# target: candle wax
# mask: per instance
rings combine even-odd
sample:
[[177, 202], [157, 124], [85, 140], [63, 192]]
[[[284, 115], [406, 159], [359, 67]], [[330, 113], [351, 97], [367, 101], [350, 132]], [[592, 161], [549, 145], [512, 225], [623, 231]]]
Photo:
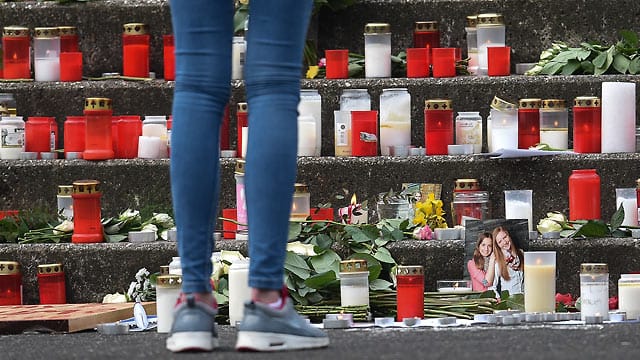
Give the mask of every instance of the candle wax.
[[553, 312], [555, 309], [555, 277], [556, 265], [533, 265], [524, 264], [524, 270], [525, 308], [527, 312]]

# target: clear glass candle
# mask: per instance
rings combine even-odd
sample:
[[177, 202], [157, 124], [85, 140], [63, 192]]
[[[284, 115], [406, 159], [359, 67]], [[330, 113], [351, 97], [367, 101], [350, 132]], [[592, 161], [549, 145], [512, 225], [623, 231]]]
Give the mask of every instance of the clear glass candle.
[[60, 39], [60, 53], [73, 52], [80, 52], [79, 42], [79, 38], [76, 26], [60, 26], [58, 27]]
[[621, 274], [621, 277], [618, 282], [619, 311], [625, 312], [628, 320], [640, 319], [640, 274]]
[[65, 275], [62, 264], [58, 263], [54, 264], [49, 264], [39, 265], [37, 269], [37, 275], [40, 303], [41, 304], [66, 304], [66, 296]]
[[341, 306], [354, 306], [369, 305], [369, 286], [368, 279], [369, 273], [366, 260], [346, 260], [340, 262], [340, 270], [339, 274], [340, 284]]
[[31, 42], [29, 28], [20, 26], [8, 26], [3, 28], [2, 44], [3, 68], [3, 75], [4, 79], [27, 79], [31, 78]]
[[142, 23], [129, 23], [123, 25], [124, 31], [122, 36], [123, 52], [123, 76], [149, 78], [149, 58], [150, 38], [148, 26]]
[[461, 145], [469, 144], [473, 145], [473, 152], [477, 154], [482, 152], [482, 118], [479, 112], [458, 112], [458, 115], [455, 120], [456, 132], [455, 134], [456, 144]]
[[524, 300], [525, 312], [529, 313], [534, 312], [538, 312], [547, 313], [555, 311], [556, 277], [556, 251], [542, 252], [524, 252], [524, 272], [527, 276], [524, 276]]
[[292, 200], [292, 204], [290, 218], [293, 220], [304, 220], [310, 216], [310, 194], [308, 188], [305, 184], [296, 183], [294, 187], [294, 192]]
[[428, 47], [431, 49], [440, 47], [440, 36], [439, 23], [436, 21], [419, 21], [414, 23], [413, 42], [413, 48], [423, 48]]
[[528, 230], [533, 232], [533, 222], [532, 213], [533, 209], [532, 196], [533, 190], [504, 190], [505, 202], [505, 219], [524, 219], [528, 221]]
[[601, 153], [601, 133], [602, 119], [601, 102], [599, 98], [594, 96], [584, 96], [574, 98], [573, 115], [573, 151], [577, 153]]
[[33, 40], [34, 52], [34, 76], [36, 81], [60, 81], [60, 44], [59, 29], [56, 27], [40, 27], [35, 29], [35, 35]]
[[582, 263], [580, 271], [580, 305], [581, 318], [584, 322], [587, 316], [602, 316], [604, 321], [609, 319], [609, 282], [608, 265], [603, 263]]
[[112, 136], [112, 104], [111, 99], [105, 98], [87, 98], [85, 101], [84, 113], [86, 121], [85, 128], [85, 149], [83, 154], [83, 158], [89, 160], [99, 160], [114, 159], [114, 154]]
[[365, 78], [378, 78], [391, 76], [391, 36], [390, 25], [387, 23], [369, 23], [365, 25], [364, 32]]
[[9, 159], [20, 159], [20, 154], [25, 151], [25, 122], [23, 121], [23, 117], [18, 116], [0, 117], [0, 159], [6, 160]]
[[321, 97], [317, 89], [301, 89], [300, 98], [298, 109], [299, 116], [308, 116], [312, 117], [315, 123], [314, 127], [315, 135], [313, 144], [309, 144], [314, 146], [314, 150], [312, 156], [321, 156], [322, 137], [321, 129], [322, 127], [321, 116], [322, 112], [321, 103]]
[[397, 285], [397, 321], [401, 321], [405, 318], [424, 318], [424, 266], [398, 266], [396, 275]]
[[448, 145], [454, 145], [454, 139], [453, 109], [451, 100], [443, 99], [431, 99], [425, 101], [424, 117], [425, 125], [425, 145], [427, 155], [448, 155]]
[[157, 333], [169, 333], [173, 323], [173, 312], [176, 302], [180, 296], [182, 277], [179, 275], [164, 275], [156, 277], [156, 303], [157, 325]]
[[485, 220], [490, 218], [490, 210], [489, 193], [486, 191], [467, 191], [463, 192], [454, 192], [452, 206], [452, 216], [456, 225], [460, 225], [463, 224], [463, 217], [481, 220]]
[[478, 74], [483, 75], [487, 75], [488, 71], [488, 63], [487, 48], [492, 46], [505, 47], [505, 26], [502, 14], [489, 13], [477, 15], [477, 35], [478, 57]]
[[100, 182], [96, 180], [79, 180], [73, 182], [73, 193], [72, 193], [74, 213], [74, 220], [73, 218], [74, 228], [72, 239], [72, 243], [96, 243], [104, 241], [103, 232], [103, 227], [101, 223], [101, 197]]
[[540, 142], [546, 144], [555, 149], [568, 149], [568, 114], [565, 101], [561, 99], [546, 99], [542, 101], [542, 107], [540, 110]]
[[21, 266], [18, 262], [12, 261], [0, 261], [0, 305], [22, 305], [22, 279]]
[[466, 24], [465, 28], [467, 45], [467, 55], [469, 59], [468, 70], [472, 75], [476, 75], [478, 71], [478, 52], [477, 29], [477, 15], [471, 15], [466, 17]]
[[406, 88], [397, 88], [395, 89], [383, 89], [380, 99], [380, 152], [382, 156], [390, 156], [390, 147], [395, 146], [410, 146], [411, 142], [411, 96]]
[[57, 195], [57, 206], [58, 214], [61, 214], [64, 218], [69, 219], [73, 219], [73, 198], [72, 200], [73, 186], [71, 185], [59, 185]]
[[534, 146], [540, 142], [540, 110], [542, 99], [533, 98], [531, 99], [519, 99], [518, 116], [518, 149], [527, 149], [530, 147]]

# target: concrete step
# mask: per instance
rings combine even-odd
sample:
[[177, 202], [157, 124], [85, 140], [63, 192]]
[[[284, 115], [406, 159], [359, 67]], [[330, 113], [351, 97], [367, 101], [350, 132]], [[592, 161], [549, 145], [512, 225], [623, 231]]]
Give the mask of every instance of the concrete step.
[[[298, 159], [298, 181], [308, 185], [311, 193], [311, 205], [332, 202], [334, 208], [347, 206], [350, 199], [336, 200], [335, 195], [346, 189], [351, 194], [355, 193], [360, 200], [373, 199], [377, 194], [392, 189], [399, 191], [403, 183], [442, 183], [442, 198], [445, 202], [445, 211], [449, 212], [455, 180], [459, 178], [477, 178], [490, 196], [492, 218], [504, 217], [504, 190], [533, 189], [533, 220], [535, 224], [550, 211], [568, 211], [568, 179], [573, 169], [594, 168], [601, 176], [601, 211], [603, 219], [608, 220], [615, 210], [615, 188], [635, 187], [635, 181], [640, 178], [640, 168], [632, 165], [640, 160], [639, 153], [552, 156], [514, 159], [491, 159], [479, 156], [439, 156], [402, 158], [380, 157], [355, 158], [311, 157]], [[167, 210], [171, 208], [169, 160], [146, 160], [137, 159], [94, 162], [82, 160], [0, 160], [0, 209], [27, 209], [40, 206], [55, 209], [57, 186], [88, 178], [101, 180], [103, 193], [102, 200], [103, 215], [114, 215], [128, 208], [138, 209], [148, 207]], [[235, 159], [221, 159], [220, 208], [235, 208], [235, 182], [234, 177]]]
[[[407, 88], [412, 97], [412, 143], [417, 146], [424, 146], [424, 103], [426, 99], [443, 98], [452, 99], [455, 111], [480, 111], [483, 118], [487, 117], [491, 100], [495, 95], [515, 102], [519, 99], [532, 97], [565, 99], [569, 105], [576, 96], [601, 95], [601, 83], [611, 81], [640, 82], [640, 78], [631, 75], [579, 76], [524, 76], [514, 75], [503, 77], [479, 77], [463, 76], [441, 79], [428, 78], [424, 79], [392, 78], [387, 79], [301, 80], [302, 88], [317, 89], [322, 97], [322, 130], [323, 136], [322, 155], [334, 155], [334, 132], [333, 111], [339, 109], [339, 99], [344, 89], [357, 88], [368, 89], [372, 100], [372, 108], [377, 110], [379, 106], [379, 96], [385, 88]], [[61, 127], [66, 115], [82, 115], [84, 97], [108, 97], [113, 99], [114, 114], [167, 115], [171, 113], [171, 108], [174, 83], [161, 80], [140, 81], [109, 80], [105, 81], [86, 81], [70, 83], [54, 82], [0, 83], [0, 91], [15, 94], [19, 114], [26, 116], [55, 116]], [[232, 148], [235, 148], [235, 127], [236, 103], [246, 100], [243, 81], [232, 81], [232, 86], [230, 131]], [[571, 109], [569, 126], [572, 126]], [[64, 144], [60, 138], [60, 147]]]
[[[106, 293], [126, 292], [138, 269], [145, 267], [151, 272], [159, 272], [159, 266], [169, 264], [171, 257], [177, 255], [175, 244], [168, 241], [142, 244], [119, 243], [109, 244], [32, 244], [26, 245], [0, 244], [0, 259], [20, 262], [22, 267], [24, 290], [24, 303], [37, 304], [39, 300], [36, 276], [38, 265], [48, 263], [63, 263], [65, 270], [68, 303], [100, 302]], [[617, 280], [620, 274], [639, 270], [640, 240], [627, 238], [580, 240], [561, 239], [555, 240], [537, 240], [530, 243], [530, 251], [557, 251], [557, 275], [556, 286], [557, 292], [579, 294], [579, 264], [586, 262], [603, 262], [609, 264], [610, 282], [609, 288], [611, 296], [617, 294]], [[436, 291], [436, 280], [462, 279], [464, 262], [463, 240], [435, 241], [402, 241], [391, 244], [388, 249], [399, 264], [410, 265], [423, 265], [425, 269], [425, 291]], [[216, 246], [218, 250], [238, 250], [247, 256], [247, 245], [245, 241], [220, 241]], [[343, 257], [349, 256], [343, 251], [339, 254]]]

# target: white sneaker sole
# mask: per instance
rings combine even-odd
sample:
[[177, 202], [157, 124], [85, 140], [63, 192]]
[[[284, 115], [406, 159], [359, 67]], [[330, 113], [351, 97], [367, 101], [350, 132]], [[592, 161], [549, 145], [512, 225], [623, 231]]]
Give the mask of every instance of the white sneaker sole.
[[236, 345], [236, 350], [257, 351], [280, 351], [306, 349], [325, 347], [329, 345], [329, 337], [309, 337], [292, 335], [275, 333], [255, 332], [242, 331], [238, 333]]
[[219, 346], [219, 339], [212, 337], [211, 332], [180, 332], [169, 335], [171, 336], [167, 338], [166, 344], [166, 348], [172, 352], [193, 351], [211, 351]]

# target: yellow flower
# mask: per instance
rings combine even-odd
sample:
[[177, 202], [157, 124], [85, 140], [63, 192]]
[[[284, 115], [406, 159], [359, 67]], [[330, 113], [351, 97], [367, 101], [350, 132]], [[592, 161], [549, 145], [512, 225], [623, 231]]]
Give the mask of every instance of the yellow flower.
[[419, 211], [416, 211], [413, 221], [414, 224], [424, 226], [426, 223], [425, 214]]
[[306, 77], [307, 79], [311, 79], [315, 78], [318, 74], [319, 70], [319, 66], [315, 65], [313, 66], [309, 66], [308, 70], [306, 73]]

